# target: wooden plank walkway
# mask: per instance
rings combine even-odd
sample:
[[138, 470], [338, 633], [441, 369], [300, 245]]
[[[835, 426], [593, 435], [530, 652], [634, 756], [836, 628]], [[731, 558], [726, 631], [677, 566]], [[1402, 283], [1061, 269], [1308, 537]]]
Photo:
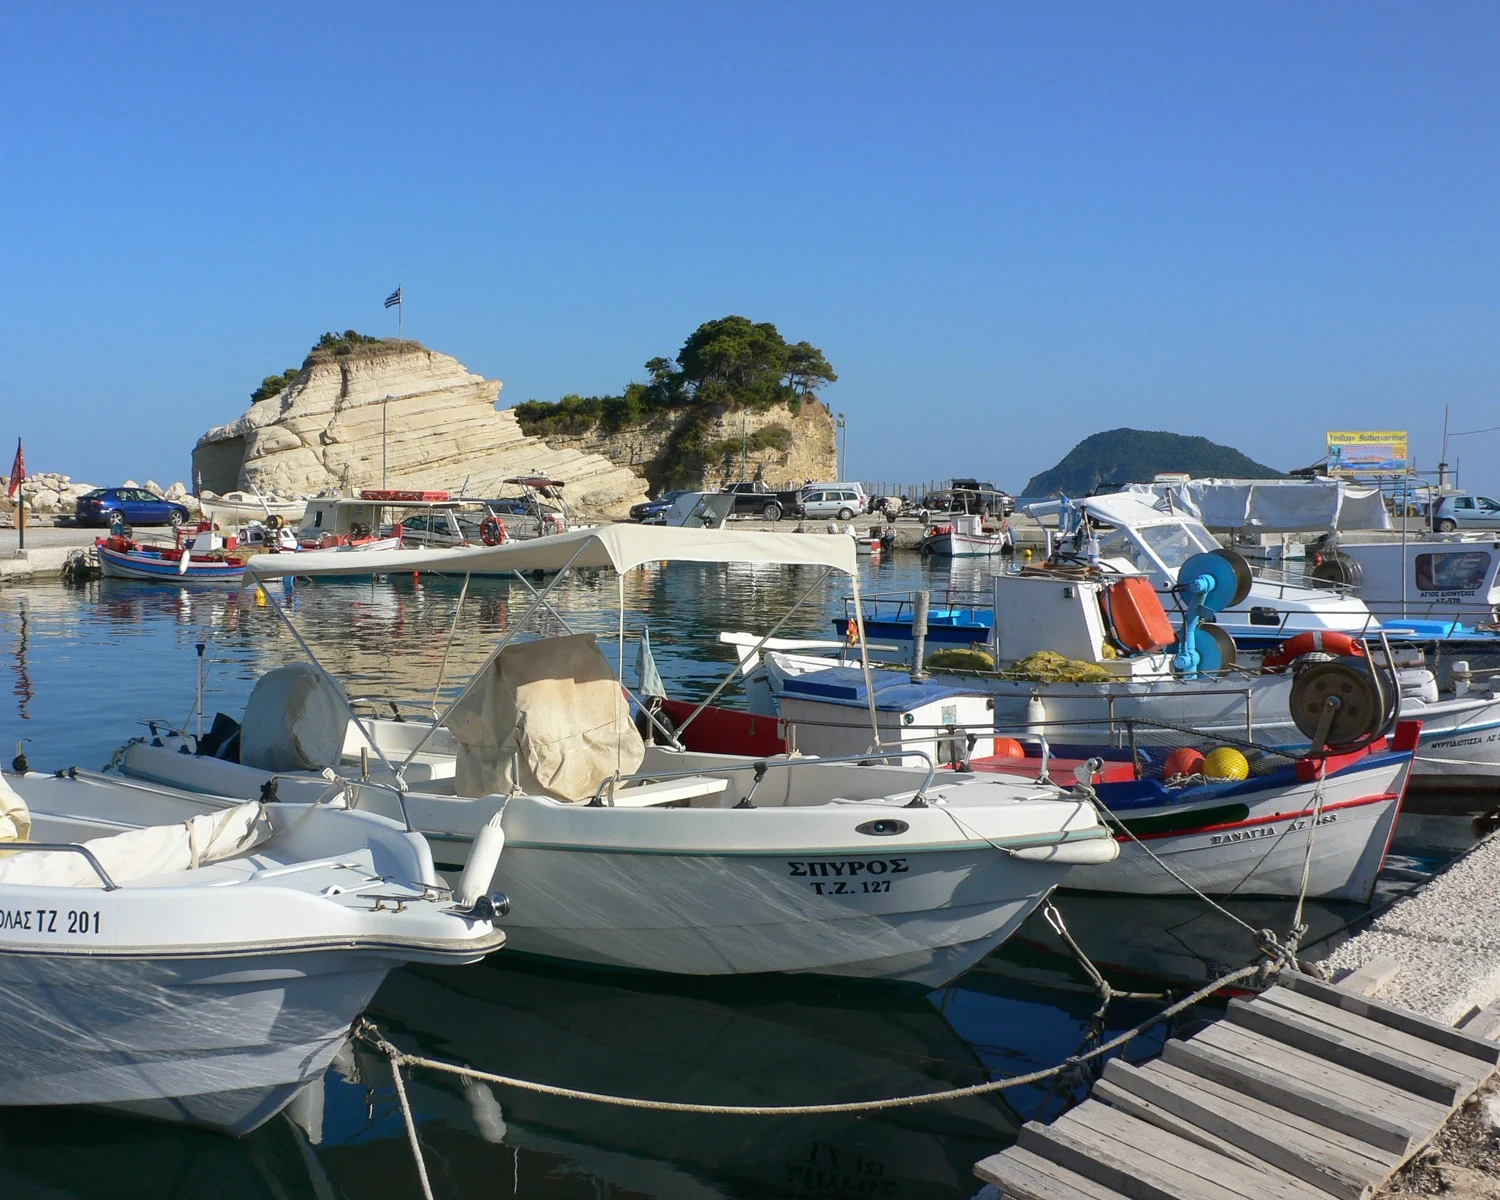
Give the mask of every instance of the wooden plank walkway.
[[1500, 1045], [1471, 1031], [1451, 1028], [1367, 997], [1390, 973], [1377, 970], [1335, 986], [1290, 973], [1253, 1001], [1232, 1000], [1224, 1019], [1186, 1039], [1168, 1041], [1160, 1058], [1140, 1068], [1111, 1059], [1088, 1099], [1050, 1124], [1026, 1123], [1015, 1146], [975, 1164], [974, 1173], [1014, 1200], [1321, 1200], [1365, 1200], [1434, 1135], [1456, 1108], [1494, 1073], [1500, 1060]]

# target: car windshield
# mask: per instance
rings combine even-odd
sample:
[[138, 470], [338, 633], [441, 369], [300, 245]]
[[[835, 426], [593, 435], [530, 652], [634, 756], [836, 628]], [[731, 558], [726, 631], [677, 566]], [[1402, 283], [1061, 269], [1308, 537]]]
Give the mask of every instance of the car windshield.
[[84, 495], [83, 499], [100, 499], [107, 495], [107, 490], [102, 488], [92, 490]]

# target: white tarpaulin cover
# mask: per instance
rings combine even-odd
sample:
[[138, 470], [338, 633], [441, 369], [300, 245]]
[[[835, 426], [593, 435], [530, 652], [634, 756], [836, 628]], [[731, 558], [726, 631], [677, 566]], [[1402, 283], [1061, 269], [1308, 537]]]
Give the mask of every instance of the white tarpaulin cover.
[[[268, 839], [273, 832], [260, 801], [253, 801], [227, 809], [200, 814], [181, 824], [148, 827], [84, 842], [116, 884], [172, 874], [241, 855]], [[40, 851], [25, 853], [12, 853], [0, 861], [0, 884], [20, 884], [62, 887], [103, 887], [98, 874], [82, 855], [69, 851]]]
[[854, 540], [841, 535], [752, 532], [615, 524], [498, 545], [368, 552], [329, 550], [253, 555], [246, 563], [245, 583], [288, 576], [360, 575], [424, 571], [450, 574], [557, 571], [567, 567], [612, 569], [620, 573], [653, 561], [737, 562], [827, 566], [852, 575], [856, 565]]
[[0, 775], [0, 841], [24, 841], [28, 838], [31, 823], [29, 811], [24, 801]]
[[1195, 479], [1183, 484], [1134, 484], [1130, 492], [1155, 497], [1159, 503], [1170, 499], [1172, 506], [1213, 529], [1245, 529], [1268, 533], [1343, 530], [1390, 530], [1392, 525], [1382, 496], [1378, 488], [1358, 486], [1334, 479], [1272, 480]]
[[274, 772], [311, 770], [318, 771], [338, 764], [350, 719], [342, 685], [308, 663], [292, 663], [266, 673], [257, 681], [247, 702], [240, 737], [240, 761], [243, 765]]
[[644, 756], [644, 745], [630, 717], [629, 706], [609, 661], [597, 647], [592, 633], [512, 644], [504, 649], [473, 689], [444, 721], [459, 742], [455, 781], [457, 794], [475, 797], [521, 791], [571, 801], [587, 800], [610, 774], [636, 772]]

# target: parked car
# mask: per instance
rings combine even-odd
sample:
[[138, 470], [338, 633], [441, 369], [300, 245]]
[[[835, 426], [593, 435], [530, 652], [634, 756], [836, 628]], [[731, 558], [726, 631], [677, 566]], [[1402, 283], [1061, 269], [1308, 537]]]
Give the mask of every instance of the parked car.
[[858, 501], [857, 513], [864, 513], [873, 511], [874, 503], [872, 499], [866, 492], [862, 484], [858, 482], [848, 481], [833, 481], [819, 482], [809, 481], [800, 491], [804, 495], [811, 491], [817, 490], [828, 491], [851, 491], [856, 494]]
[[76, 505], [75, 518], [79, 524], [111, 526], [117, 521], [130, 526], [161, 524], [180, 526], [192, 516], [184, 505], [166, 500], [144, 488], [97, 488], [79, 498]]
[[722, 493], [731, 494], [735, 497], [732, 517], [757, 517], [775, 522], [796, 509], [799, 499], [799, 492], [795, 490], [776, 491], [761, 481], [749, 481], [730, 484], [721, 489]]
[[865, 497], [851, 488], [812, 485], [802, 489], [798, 512], [800, 516], [813, 519], [834, 518], [847, 522], [864, 510]]
[[674, 490], [666, 492], [654, 499], [632, 506], [629, 511], [629, 520], [636, 522], [646, 522], [665, 513], [677, 498], [685, 494], [684, 490]]
[[1451, 532], [1464, 529], [1500, 529], [1500, 504], [1488, 497], [1463, 494], [1442, 496], [1434, 504], [1432, 510], [1433, 528], [1439, 532]]

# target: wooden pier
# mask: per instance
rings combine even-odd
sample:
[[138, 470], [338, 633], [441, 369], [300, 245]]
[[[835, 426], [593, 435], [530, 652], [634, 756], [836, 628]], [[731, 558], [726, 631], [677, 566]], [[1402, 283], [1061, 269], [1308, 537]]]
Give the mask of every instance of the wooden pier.
[[1050, 1124], [1027, 1123], [1014, 1146], [975, 1165], [975, 1173], [1015, 1200], [1228, 1200], [1239, 1196], [1275, 1200], [1364, 1200], [1425, 1145], [1460, 1105], [1496, 1071], [1500, 1048], [1495, 1042], [1369, 998], [1378, 980], [1369, 973], [1336, 987], [1293, 973], [1253, 1000], [1231, 1000], [1226, 1017], [1189, 1038], [1168, 1041], [1160, 1058], [1140, 1068], [1112, 1059], [1088, 1099]]

